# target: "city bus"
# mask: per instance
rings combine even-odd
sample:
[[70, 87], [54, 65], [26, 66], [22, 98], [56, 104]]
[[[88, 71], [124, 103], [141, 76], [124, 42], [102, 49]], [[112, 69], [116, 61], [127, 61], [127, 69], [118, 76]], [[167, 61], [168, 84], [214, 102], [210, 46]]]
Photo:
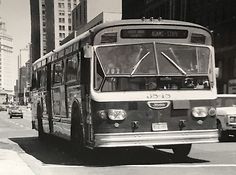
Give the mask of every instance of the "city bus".
[[180, 21], [156, 19], [141, 19], [139, 20], [125, 20], [103, 23], [96, 26], [84, 32], [68, 42], [52, 51], [35, 61], [32, 65], [32, 85], [31, 89], [32, 107], [32, 127], [38, 131], [39, 139], [47, 135], [53, 135], [68, 140], [79, 150], [109, 147], [121, 147], [150, 146], [156, 149], [163, 148], [172, 149], [175, 155], [188, 156], [192, 144], [218, 142], [218, 133], [216, 125], [216, 75], [214, 56], [214, 50], [211, 32], [206, 28], [196, 24]]

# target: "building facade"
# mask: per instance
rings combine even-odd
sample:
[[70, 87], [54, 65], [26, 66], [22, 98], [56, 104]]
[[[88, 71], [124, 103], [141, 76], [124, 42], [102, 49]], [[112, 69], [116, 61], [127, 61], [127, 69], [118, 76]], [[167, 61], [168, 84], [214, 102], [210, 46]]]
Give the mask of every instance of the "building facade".
[[56, 48], [60, 46], [60, 42], [67, 36], [72, 32], [72, 11], [75, 6], [79, 3], [79, 0], [30, 0], [31, 16], [31, 32], [32, 54], [32, 60], [33, 62], [42, 56]]
[[15, 82], [14, 77], [14, 71], [11, 70], [13, 70], [15, 65], [14, 62], [15, 61], [13, 57], [13, 38], [9, 35], [7, 33], [5, 22], [1, 21], [1, 17], [0, 20], [0, 91], [3, 90], [8, 94], [9, 94], [13, 95], [14, 91], [14, 86]]
[[[73, 23], [73, 30], [78, 31], [82, 28], [87, 24], [96, 18], [105, 19], [103, 18], [104, 17], [109, 21], [113, 19], [111, 19], [113, 16], [115, 20], [121, 19], [122, 9], [122, 0], [80, 0], [80, 2], [73, 11], [72, 17]], [[108, 19], [108, 17], [109, 15], [110, 17], [110, 19]], [[104, 16], [102, 18], [101, 17], [101, 16]]]
[[206, 1], [196, 0], [191, 2], [189, 5], [189, 15], [192, 18], [189, 21], [197, 23], [207, 27], [213, 32], [215, 49], [216, 62], [216, 66], [220, 68], [220, 72], [217, 84], [218, 86], [218, 93], [236, 93], [236, 29], [235, 31], [236, 25], [236, 0], [226, 0], [228, 1], [220, 0], [208, 0]]
[[30, 83], [30, 77], [31, 71], [30, 67], [31, 63], [31, 59], [30, 49], [31, 45], [30, 44], [25, 47], [26, 48], [20, 49], [20, 52], [18, 56], [18, 77], [17, 86], [15, 94], [16, 94], [17, 100], [21, 105], [27, 104], [28, 100], [28, 95]]

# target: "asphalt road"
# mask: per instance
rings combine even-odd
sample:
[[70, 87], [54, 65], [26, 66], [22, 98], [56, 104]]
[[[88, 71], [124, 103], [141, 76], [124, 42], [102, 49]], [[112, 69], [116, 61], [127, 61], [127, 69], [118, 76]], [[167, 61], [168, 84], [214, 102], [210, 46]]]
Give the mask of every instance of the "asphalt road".
[[24, 109], [24, 119], [16, 118], [10, 119], [8, 114], [5, 112], [0, 112], [0, 151], [3, 149], [12, 150], [18, 153], [23, 161], [27, 164], [36, 175], [64, 175], [66, 174], [75, 175], [79, 174], [84, 175], [119, 175], [132, 174], [139, 175], [143, 174], [156, 175], [178, 175], [182, 174], [195, 175], [201, 174], [202, 175], [215, 175], [219, 174], [230, 175], [235, 174], [236, 170], [236, 143], [234, 138], [226, 142], [209, 144], [194, 144], [188, 158], [183, 159], [174, 156], [171, 150], [156, 150], [146, 147], [115, 149], [104, 149], [86, 152], [86, 155], [79, 155], [72, 152], [69, 143], [63, 140], [52, 137], [50, 137], [44, 141], [39, 141], [37, 137], [37, 132], [31, 129], [31, 116], [30, 111]]

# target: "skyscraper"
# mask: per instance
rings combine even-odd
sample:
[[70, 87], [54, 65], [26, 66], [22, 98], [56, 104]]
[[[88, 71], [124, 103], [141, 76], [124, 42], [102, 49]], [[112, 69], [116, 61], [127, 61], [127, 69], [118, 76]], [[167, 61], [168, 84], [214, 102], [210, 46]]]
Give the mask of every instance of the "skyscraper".
[[0, 19], [0, 90], [4, 90], [5, 92], [9, 94], [13, 94], [14, 90], [14, 71], [14, 67], [13, 48], [13, 38], [9, 35], [7, 33], [5, 22], [1, 20], [1, 17]]
[[45, 0], [30, 0], [31, 14], [31, 33], [32, 53], [33, 61], [44, 55], [54, 49], [60, 46], [60, 42], [72, 32], [72, 11], [75, 6], [79, 3], [79, 0], [51, 0], [49, 1]]

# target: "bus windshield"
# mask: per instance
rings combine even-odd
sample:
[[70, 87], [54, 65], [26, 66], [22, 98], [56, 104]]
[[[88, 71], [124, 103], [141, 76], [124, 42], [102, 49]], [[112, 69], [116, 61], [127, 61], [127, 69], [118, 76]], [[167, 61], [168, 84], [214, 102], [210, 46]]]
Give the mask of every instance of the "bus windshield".
[[[96, 48], [96, 70], [97, 74], [96, 78], [97, 80], [96, 89], [102, 82], [102, 78], [107, 85], [109, 78], [115, 78], [117, 83], [119, 78], [123, 78], [137, 79], [141, 77], [162, 77], [167, 76], [174, 77], [182, 77], [179, 79], [186, 80], [183, 77], [205, 77], [200, 81], [205, 81], [206, 77], [208, 77], [210, 56], [210, 51], [208, 47], [188, 45], [182, 45], [163, 43], [142, 43], [138, 44], [115, 45], [105, 46], [100, 46]], [[198, 82], [197, 78], [196, 78], [195, 82]], [[141, 90], [138, 87], [137, 90]]]
[[151, 43], [146, 43], [145, 44], [141, 44], [119, 45], [112, 46], [98, 47], [97, 50], [97, 54], [102, 66], [105, 74], [108, 75], [112, 75], [116, 74], [117, 75], [148, 74], [157, 74], [156, 62], [154, 54], [154, 45]]

